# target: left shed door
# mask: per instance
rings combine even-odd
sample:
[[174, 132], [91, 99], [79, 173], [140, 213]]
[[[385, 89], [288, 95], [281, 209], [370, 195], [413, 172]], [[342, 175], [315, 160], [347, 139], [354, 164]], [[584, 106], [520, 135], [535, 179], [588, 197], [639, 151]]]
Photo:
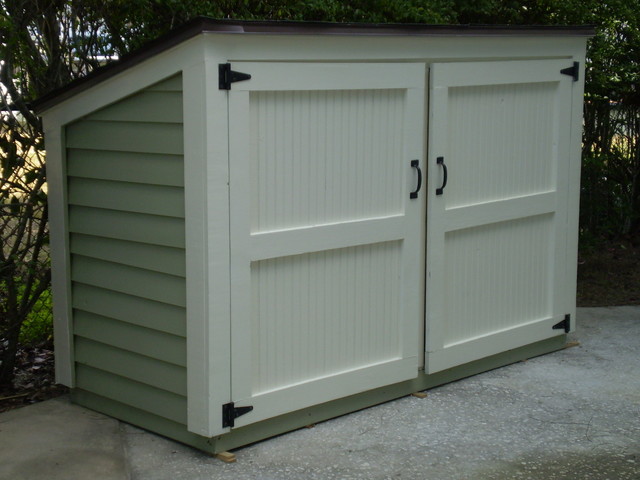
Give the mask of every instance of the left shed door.
[[410, 192], [417, 187], [417, 170], [411, 167], [411, 159], [422, 160], [425, 66], [420, 64], [299, 64], [232, 62], [233, 70], [252, 75], [251, 80], [233, 83], [229, 95], [230, 141], [232, 400], [237, 407], [253, 405], [253, 410], [235, 420], [236, 427], [417, 376], [419, 347], [421, 251], [421, 221], [424, 215], [424, 198], [410, 199]]

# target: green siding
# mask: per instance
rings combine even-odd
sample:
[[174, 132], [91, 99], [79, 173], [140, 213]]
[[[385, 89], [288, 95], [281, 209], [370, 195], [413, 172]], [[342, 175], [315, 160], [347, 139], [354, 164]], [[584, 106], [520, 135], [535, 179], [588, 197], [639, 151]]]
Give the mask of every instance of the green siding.
[[181, 76], [176, 76], [119, 101], [66, 127], [67, 165], [67, 187], [75, 365], [77, 388], [90, 394], [139, 409], [185, 428], [187, 412], [185, 238], [184, 208], [184, 174]]
[[181, 75], [177, 75], [161, 81], [147, 88], [146, 91], [154, 91], [177, 92], [182, 92], [182, 79]]
[[[182, 123], [183, 119], [182, 102], [181, 92], [145, 91], [114, 104], [88, 116], [87, 119], [93, 120], [130, 121], [158, 123]], [[129, 114], [133, 111], [138, 111], [137, 115], [133, 117]]]
[[147, 328], [80, 310], [74, 310], [74, 331], [77, 336], [101, 342], [114, 347], [143, 355], [182, 367], [186, 367], [186, 340], [181, 337], [153, 329]]
[[82, 310], [136, 325], [164, 332], [181, 337], [186, 337], [186, 312], [184, 308], [150, 300], [101, 288], [75, 282], [72, 286], [72, 305], [74, 309]]
[[69, 228], [71, 232], [139, 242], [181, 248], [185, 247], [184, 219], [119, 211], [77, 206], [69, 206]]
[[138, 183], [145, 183], [151, 185], [184, 186], [183, 160], [181, 155], [168, 155], [79, 149], [70, 149], [67, 153], [67, 171], [69, 176]]
[[79, 255], [71, 255], [71, 275], [73, 280], [85, 284], [104, 288], [182, 307], [186, 307], [186, 291], [184, 278], [160, 273], [138, 268], [95, 259]]
[[[70, 234], [70, 252], [76, 254], [145, 269], [185, 277], [185, 251], [181, 249], [148, 244], [80, 234]], [[158, 262], [158, 258], [163, 258], [163, 262]]]
[[74, 345], [76, 362], [132, 380], [161, 390], [165, 390], [186, 397], [187, 391], [185, 368], [155, 359], [84, 338], [76, 335]]
[[187, 425], [187, 408], [186, 397], [161, 389], [95, 368], [76, 362], [76, 381], [78, 388], [89, 391], [101, 396], [141, 409], [170, 420]]
[[182, 155], [183, 132], [181, 124], [128, 122], [120, 121], [104, 121], [82, 120], [67, 127], [66, 133], [67, 147], [75, 148], [135, 152], [169, 154]]
[[69, 177], [68, 184], [68, 198], [69, 204], [74, 205], [148, 214], [184, 218], [184, 190], [180, 187], [149, 185], [138, 183], [128, 183], [117, 181], [108, 181], [92, 179]]

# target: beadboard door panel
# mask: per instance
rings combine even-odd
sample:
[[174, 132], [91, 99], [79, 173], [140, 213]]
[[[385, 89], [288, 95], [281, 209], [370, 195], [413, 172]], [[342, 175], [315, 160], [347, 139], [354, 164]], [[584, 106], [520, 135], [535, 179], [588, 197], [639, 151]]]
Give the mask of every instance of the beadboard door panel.
[[564, 60], [523, 61], [434, 64], [430, 67], [429, 144], [429, 193], [427, 223], [426, 338], [426, 372], [433, 373], [564, 333], [564, 329], [552, 328], [563, 320], [569, 308], [564, 290], [567, 264], [567, 220], [569, 196], [569, 151], [573, 79], [559, 71], [568, 65]]
[[425, 66], [412, 64], [292, 64], [235, 62], [232, 69], [252, 75], [250, 80], [234, 83], [229, 93], [230, 134], [231, 247], [232, 401], [238, 406], [253, 406], [253, 410], [235, 420], [235, 427], [417, 376], [419, 359], [420, 275], [425, 274], [416, 259], [421, 257], [421, 220], [424, 216], [424, 197], [409, 198], [418, 181], [417, 169], [411, 166], [412, 159], [422, 160]]

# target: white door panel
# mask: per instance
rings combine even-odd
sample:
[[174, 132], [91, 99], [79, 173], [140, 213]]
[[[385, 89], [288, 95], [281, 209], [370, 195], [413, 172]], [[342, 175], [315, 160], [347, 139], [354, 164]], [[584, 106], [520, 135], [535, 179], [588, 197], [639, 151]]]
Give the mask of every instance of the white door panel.
[[292, 64], [235, 62], [232, 69], [253, 75], [250, 81], [234, 83], [229, 93], [230, 141], [232, 340], [232, 401], [239, 406], [254, 406], [252, 411], [236, 419], [235, 427], [418, 376], [420, 297], [421, 220], [424, 216], [424, 196], [411, 200], [408, 193], [416, 188], [417, 176], [410, 160], [422, 158], [425, 65], [403, 64]]
[[[430, 71], [429, 186], [427, 239], [426, 344], [426, 371], [432, 373], [564, 333], [552, 327], [562, 320], [566, 311], [562, 278], [565, 270], [568, 169], [568, 145], [570, 122], [572, 78], [559, 73], [569, 62], [560, 60], [434, 64]], [[440, 196], [434, 192], [444, 181], [445, 166], [448, 175], [447, 184]], [[437, 163], [438, 156], [444, 158], [444, 167]]]

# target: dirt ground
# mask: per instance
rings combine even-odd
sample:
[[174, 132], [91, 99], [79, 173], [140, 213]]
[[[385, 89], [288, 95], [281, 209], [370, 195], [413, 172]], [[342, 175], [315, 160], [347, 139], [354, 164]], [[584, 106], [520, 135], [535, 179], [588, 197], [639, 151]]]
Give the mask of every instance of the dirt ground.
[[66, 387], [55, 384], [54, 355], [52, 344], [45, 344], [37, 346], [20, 348], [17, 358], [16, 376], [13, 389], [0, 389], [0, 412], [42, 401], [62, 395], [68, 391]]
[[[602, 247], [592, 249], [581, 253], [579, 258], [577, 302], [579, 307], [613, 306], [620, 305], [640, 305], [640, 242], [618, 241]], [[0, 391], [0, 412], [52, 398], [67, 392], [66, 387], [54, 384], [54, 353], [50, 344], [24, 348], [19, 352], [15, 389]]]
[[626, 240], [621, 240], [596, 248], [585, 250], [579, 255], [578, 274], [577, 305], [582, 307], [633, 305], [640, 305], [640, 237], [634, 241]]

